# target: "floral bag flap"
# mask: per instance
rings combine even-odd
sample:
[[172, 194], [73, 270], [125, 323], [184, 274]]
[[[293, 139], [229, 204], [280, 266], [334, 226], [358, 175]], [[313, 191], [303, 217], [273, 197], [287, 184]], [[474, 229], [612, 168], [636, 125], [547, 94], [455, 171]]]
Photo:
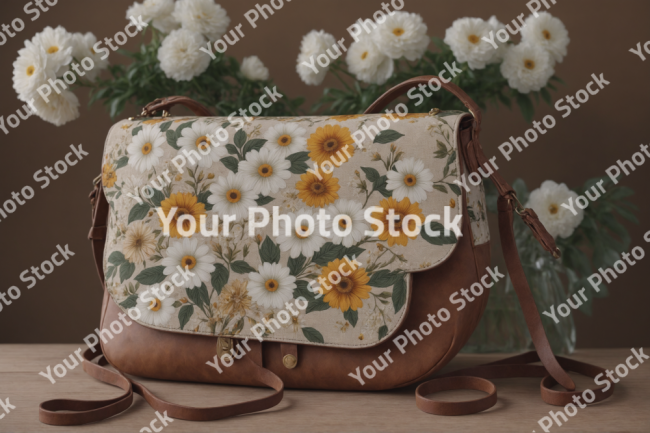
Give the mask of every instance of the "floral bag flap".
[[[462, 214], [463, 196], [457, 146], [460, 122], [469, 113], [445, 111], [435, 114], [383, 114], [341, 116], [232, 118], [211, 117], [163, 118], [119, 122], [110, 130], [105, 147], [102, 181], [110, 209], [104, 265], [106, 287], [115, 302], [126, 311], [137, 308], [138, 324], [170, 332], [269, 339], [273, 341], [355, 348], [374, 346], [390, 336], [405, 317], [411, 294], [411, 273], [428, 269], [443, 263], [455, 249]], [[472, 188], [466, 197], [475, 245], [489, 241], [482, 188]]]

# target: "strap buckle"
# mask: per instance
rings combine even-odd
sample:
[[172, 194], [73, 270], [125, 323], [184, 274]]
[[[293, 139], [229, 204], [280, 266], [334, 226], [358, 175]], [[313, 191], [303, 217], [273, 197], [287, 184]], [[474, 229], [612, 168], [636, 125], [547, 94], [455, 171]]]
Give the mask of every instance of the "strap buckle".
[[520, 216], [523, 216], [526, 210], [525, 208], [519, 200], [515, 192], [514, 191], [509, 195], [513, 198], [509, 198], [507, 199], [509, 204], [513, 203], [513, 199], [517, 202], [515, 203], [514, 204], [514, 209], [516, 213]]

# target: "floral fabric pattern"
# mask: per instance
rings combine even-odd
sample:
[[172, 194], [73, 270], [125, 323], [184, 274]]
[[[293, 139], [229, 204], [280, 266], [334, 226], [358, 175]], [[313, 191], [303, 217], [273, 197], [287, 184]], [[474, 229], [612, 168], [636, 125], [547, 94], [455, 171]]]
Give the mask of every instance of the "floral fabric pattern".
[[[109, 134], [103, 160], [102, 181], [110, 209], [104, 267], [108, 292], [121, 307], [146, 309], [138, 323], [165, 331], [255, 338], [250, 328], [274, 320], [282, 327], [264, 335], [267, 340], [350, 347], [372, 346], [389, 337], [403, 319], [411, 296], [410, 272], [438, 266], [453, 252], [457, 239], [453, 231], [444, 232], [445, 205], [449, 207], [450, 221], [462, 213], [463, 196], [455, 181], [460, 174], [456, 140], [459, 122], [467, 113], [443, 112], [436, 115], [409, 114], [371, 138], [365, 138], [361, 149], [354, 144], [353, 133], [391, 119], [386, 115], [359, 115], [324, 117], [257, 118], [237, 129], [224, 118], [169, 118], [119, 122]], [[274, 206], [293, 223], [287, 229], [279, 220], [279, 235], [273, 236], [273, 220], [249, 237], [249, 207], [264, 207], [272, 216]], [[372, 237], [364, 233], [377, 227], [364, 219], [364, 210], [376, 206], [372, 217], [387, 223], [389, 210], [400, 216], [414, 215], [402, 228], [400, 217], [394, 232]], [[322, 213], [348, 216], [326, 223], [331, 237], [294, 222], [298, 216]], [[411, 231], [431, 213], [441, 216], [429, 224], [441, 236], [411, 235]], [[286, 305], [301, 297], [307, 301], [307, 308], [286, 314]], [[175, 287], [171, 281], [181, 267], [195, 274]], [[228, 132], [228, 139], [217, 147], [210, 140], [221, 126]], [[149, 295], [151, 300], [144, 303], [141, 295], [152, 288], [165, 286], [174, 288], [168, 296], [163, 290]], [[320, 294], [311, 290], [309, 284], [321, 277], [327, 282]], [[476, 216], [483, 196], [483, 190], [469, 200]], [[336, 236], [331, 228], [336, 223], [342, 231], [351, 223], [350, 236]], [[348, 273], [328, 280], [328, 274], [344, 268]], [[234, 216], [227, 230], [222, 215]], [[163, 217], [169, 220], [169, 234], [164, 233]]]

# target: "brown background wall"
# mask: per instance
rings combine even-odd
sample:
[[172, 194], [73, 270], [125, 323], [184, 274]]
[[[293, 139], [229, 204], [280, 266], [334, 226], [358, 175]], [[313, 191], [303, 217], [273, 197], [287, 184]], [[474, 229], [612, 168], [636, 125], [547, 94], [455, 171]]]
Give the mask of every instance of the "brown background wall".
[[[0, 292], [16, 284], [23, 295], [0, 312], [0, 343], [78, 343], [98, 325], [101, 293], [86, 237], [89, 225], [88, 195], [92, 179], [99, 173], [102, 148], [111, 120], [100, 104], [86, 109], [87, 91], [76, 91], [82, 103], [80, 119], [58, 128], [33, 116], [7, 135], [1, 132], [0, 203], [11, 197], [11, 192], [30, 184], [37, 194], [0, 224]], [[506, 179], [524, 177], [531, 190], [548, 178], [575, 187], [591, 177], [599, 176], [618, 159], [629, 158], [648, 137], [650, 89], [650, 61], [643, 62], [627, 50], [650, 39], [650, 3], [646, 0], [559, 0], [549, 11], [564, 22], [572, 37], [568, 56], [556, 71], [568, 84], [553, 95], [554, 101], [585, 86], [593, 73], [602, 73], [612, 84], [566, 119], [561, 119], [552, 107], [540, 106], [535, 119], [551, 113], [560, 121], [554, 129], [501, 168]], [[274, 81], [291, 97], [305, 96], [310, 105], [323, 89], [302, 84], [294, 70], [301, 37], [312, 29], [323, 29], [338, 37], [350, 38], [345, 29], [358, 18], [367, 18], [382, 5], [379, 0], [294, 0], [253, 31], [242, 15], [257, 2], [248, 0], [221, 0], [234, 25], [244, 23], [245, 37], [227, 52], [239, 59], [256, 53], [269, 68]], [[100, 39], [111, 37], [126, 25], [125, 12], [132, 0], [61, 0], [34, 22], [23, 11], [25, 0], [0, 1], [0, 22], [7, 23], [19, 16], [26, 22], [26, 28], [0, 48], [0, 115], [8, 116], [21, 106], [12, 87], [12, 64], [23, 41], [48, 26], [63, 25], [69, 32], [92, 32]], [[592, 318], [576, 312], [578, 347], [626, 347], [650, 345], [650, 293], [647, 289], [649, 257], [610, 285], [610, 297], [596, 300]], [[527, 11], [526, 1], [496, 0], [488, 1], [405, 0], [405, 10], [422, 14], [431, 34], [441, 37], [454, 20], [468, 15], [487, 19], [494, 14], [504, 23]], [[490, 109], [485, 117], [483, 144], [489, 157], [498, 153], [497, 146], [513, 135], [520, 135], [528, 128], [518, 111]], [[650, 206], [648, 202], [650, 163], [621, 181], [638, 192], [631, 200], [639, 207], [640, 226], [628, 224], [634, 245], [643, 245], [642, 236], [650, 227]], [[36, 171], [63, 158], [71, 144], [80, 144], [91, 154], [43, 190], [32, 178]], [[21, 272], [46, 260], [56, 251], [56, 244], [68, 245], [76, 255], [29, 290], [19, 278]], [[110, 62], [124, 62], [124, 57], [112, 53]], [[130, 40], [125, 47], [133, 50], [140, 41]], [[135, 114], [137, 109], [131, 106], [125, 115]]]

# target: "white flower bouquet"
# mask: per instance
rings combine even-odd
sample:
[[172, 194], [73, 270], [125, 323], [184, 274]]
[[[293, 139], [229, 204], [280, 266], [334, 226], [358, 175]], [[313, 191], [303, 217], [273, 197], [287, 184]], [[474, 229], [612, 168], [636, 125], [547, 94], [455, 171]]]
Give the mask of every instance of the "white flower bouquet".
[[[566, 55], [569, 42], [568, 32], [561, 21], [545, 12], [529, 17], [515, 28], [515, 32], [521, 35], [521, 41], [515, 45], [510, 39], [510, 24], [506, 27], [493, 16], [488, 21], [478, 18], [457, 19], [447, 31], [444, 39], [427, 36], [427, 26], [419, 14], [398, 11], [377, 22], [369, 20], [358, 26], [360, 32], [344, 54], [338, 46], [334, 37], [323, 31], [312, 31], [303, 37], [297, 64], [297, 71], [302, 80], [308, 85], [320, 85], [329, 71], [339, 79], [343, 89], [326, 88], [321, 98], [313, 107], [314, 111], [323, 110], [328, 114], [344, 114], [361, 113], [378, 97], [393, 86], [415, 76], [447, 74], [446, 78], [459, 86], [484, 109], [489, 102], [496, 106], [500, 103], [510, 107], [515, 100], [527, 121], [531, 121], [534, 113], [533, 98], [538, 104], [541, 98], [551, 105], [550, 90], [556, 90], [551, 81], [563, 82], [555, 74], [555, 64], [561, 62]], [[446, 92], [425, 92], [426, 98], [410, 98], [407, 104], [410, 112], [428, 112], [431, 108], [464, 109], [459, 100]], [[437, 48], [436, 52], [428, 50], [431, 40]], [[320, 60], [329, 57], [329, 64]], [[503, 33], [509, 37], [499, 39]]]
[[[265, 92], [265, 87], [273, 89], [268, 70], [257, 56], [245, 57], [241, 64], [234, 58], [214, 50], [212, 44], [226, 34], [230, 19], [225, 10], [213, 0], [145, 0], [133, 4], [126, 12], [126, 18], [134, 23], [131, 32], [136, 28], [151, 35], [150, 42], [142, 43], [138, 52], [129, 52], [114, 45], [114, 50], [133, 59], [129, 65], [109, 65], [108, 57], [112, 52], [91, 33], [70, 33], [60, 26], [55, 29], [48, 27], [26, 42], [14, 64], [14, 87], [20, 100], [27, 102], [33, 112], [46, 121], [60, 126], [79, 117], [79, 102], [72, 90], [78, 87], [91, 88], [91, 103], [101, 100], [113, 118], [122, 112], [127, 102], [143, 106], [163, 96], [185, 95], [215, 109], [219, 115], [228, 115], [255, 104]], [[259, 115], [272, 116], [295, 114], [303, 99], [289, 99], [284, 95], [268, 107], [262, 107]], [[48, 92], [42, 88], [56, 80], [66, 83], [51, 91], [45, 99], [42, 94]], [[99, 72], [108, 68], [109, 78], [99, 78]]]

